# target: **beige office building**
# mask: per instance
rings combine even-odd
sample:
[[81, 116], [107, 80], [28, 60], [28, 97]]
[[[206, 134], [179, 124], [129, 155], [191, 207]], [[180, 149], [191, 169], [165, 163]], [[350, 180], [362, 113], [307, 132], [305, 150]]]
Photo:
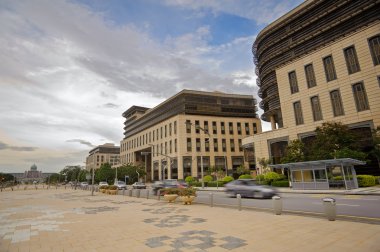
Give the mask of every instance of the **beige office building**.
[[248, 152], [244, 153], [242, 146], [242, 139], [261, 132], [261, 125], [256, 113], [256, 102], [252, 95], [227, 94], [218, 92], [208, 92], [184, 90], [151, 109], [142, 107], [133, 106], [123, 113], [125, 120], [124, 133], [125, 137], [121, 142], [121, 164], [132, 164], [145, 166], [147, 174], [147, 181], [152, 181], [170, 178], [171, 179], [183, 179], [188, 176], [201, 177], [203, 167], [204, 175], [210, 166], [219, 167], [231, 175], [241, 164], [247, 168], [255, 169], [254, 159]]
[[[258, 93], [262, 100], [259, 105], [264, 111], [261, 119], [271, 123], [273, 130], [248, 137], [243, 140], [243, 145], [253, 147], [257, 158], [270, 158], [274, 164], [279, 163], [287, 145], [290, 140], [300, 139], [307, 143], [313, 137], [315, 128], [324, 122], [331, 121], [338, 121], [344, 123], [354, 130], [361, 132], [363, 142], [371, 143], [371, 129], [380, 126], [380, 1], [332, 1], [310, 0], [303, 3], [262, 30], [253, 45], [253, 50], [258, 78], [257, 83], [260, 88]], [[377, 161], [371, 164], [376, 165]]]
[[100, 168], [101, 164], [108, 163], [112, 166], [118, 165], [120, 162], [120, 147], [116, 146], [112, 143], [105, 143], [107, 144], [100, 145], [94, 148], [89, 152], [89, 156], [86, 159], [86, 170], [91, 170], [92, 168], [96, 169]]

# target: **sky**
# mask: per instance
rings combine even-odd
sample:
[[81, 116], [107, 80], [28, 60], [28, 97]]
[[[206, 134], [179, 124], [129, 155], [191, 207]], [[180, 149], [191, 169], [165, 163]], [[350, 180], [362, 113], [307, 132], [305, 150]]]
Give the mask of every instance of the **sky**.
[[[300, 4], [300, 0], [118, 0], [0, 0], [0, 172], [25, 172], [35, 163], [41, 172], [58, 172], [68, 165], [84, 165], [89, 151], [96, 146], [106, 143], [120, 144], [123, 137], [123, 112], [134, 105], [148, 107], [153, 107], [184, 89], [254, 95], [258, 99], [251, 48], [257, 34], [267, 25]], [[270, 129], [266, 123], [263, 130]]]

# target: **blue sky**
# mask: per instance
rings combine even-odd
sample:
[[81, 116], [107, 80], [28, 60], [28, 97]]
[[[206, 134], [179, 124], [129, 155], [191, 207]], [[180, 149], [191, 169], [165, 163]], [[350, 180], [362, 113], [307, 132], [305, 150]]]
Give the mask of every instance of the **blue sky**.
[[164, 0], [160, 1], [150, 0], [77, 0], [0, 0], [0, 53], [2, 57], [0, 67], [0, 172], [24, 172], [34, 163], [44, 172], [59, 171], [67, 165], [83, 165], [89, 150], [95, 146], [109, 142], [119, 145], [123, 135], [123, 119], [121, 114], [132, 105], [153, 107], [184, 89], [188, 89], [257, 95], [251, 49], [253, 41], [262, 28], [301, 3], [301, 0], [287, 1], [263, 0]]

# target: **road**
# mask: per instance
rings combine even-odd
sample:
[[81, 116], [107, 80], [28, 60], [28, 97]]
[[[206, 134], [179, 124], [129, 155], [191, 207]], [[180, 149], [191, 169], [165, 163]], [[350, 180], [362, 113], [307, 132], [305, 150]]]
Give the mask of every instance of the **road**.
[[[283, 210], [303, 214], [323, 214], [324, 211], [322, 199], [328, 197], [334, 198], [336, 202], [337, 215], [349, 217], [354, 217], [366, 219], [376, 218], [380, 223], [380, 196], [367, 195], [345, 195], [323, 194], [310, 194], [282, 193], [281, 196], [283, 203]], [[273, 203], [271, 199], [258, 199], [244, 198], [242, 201], [242, 207], [255, 208], [267, 210], [273, 209]], [[213, 192], [213, 197], [214, 205], [220, 205], [237, 206], [237, 198], [231, 198], [223, 192]], [[210, 191], [198, 191], [196, 202], [201, 203], [209, 204], [210, 200]]]

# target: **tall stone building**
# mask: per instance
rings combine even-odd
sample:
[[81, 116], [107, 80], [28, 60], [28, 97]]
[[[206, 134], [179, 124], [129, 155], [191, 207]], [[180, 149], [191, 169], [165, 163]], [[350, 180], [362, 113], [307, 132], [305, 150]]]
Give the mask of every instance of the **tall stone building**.
[[203, 168], [204, 173], [211, 166], [217, 167], [229, 174], [236, 173], [237, 167], [242, 166], [255, 170], [254, 158], [242, 149], [242, 138], [261, 133], [261, 124], [256, 113], [256, 102], [252, 95], [227, 94], [218, 92], [208, 92], [184, 90], [151, 109], [142, 107], [133, 106], [123, 113], [123, 117], [125, 117], [124, 138], [121, 142], [121, 164], [139, 164], [145, 166], [148, 181], [159, 180], [164, 178], [183, 179], [188, 176], [201, 177]]
[[101, 165], [105, 163], [109, 163], [111, 166], [118, 165], [120, 160], [120, 147], [115, 145], [111, 143], [105, 143], [107, 144], [100, 145], [94, 148], [89, 152], [89, 156], [86, 159], [86, 170], [96, 169], [100, 168]]
[[[253, 45], [253, 51], [256, 67], [257, 83], [260, 88], [258, 94], [262, 99], [260, 106], [264, 111], [261, 119], [271, 123], [272, 130], [243, 139], [244, 146], [251, 146], [254, 150], [256, 157], [270, 158], [274, 164], [279, 163], [287, 145], [290, 140], [299, 139], [307, 143], [313, 138], [315, 128], [324, 122], [331, 121], [337, 121], [346, 124], [353, 130], [360, 132], [362, 145], [371, 146], [371, 130], [380, 125], [380, 2], [375, 0], [359, 1], [350, 1], [308, 0], [269, 25], [260, 32]], [[380, 173], [378, 166], [376, 161], [367, 166], [368, 170], [362, 169], [358, 170], [372, 173]]]

